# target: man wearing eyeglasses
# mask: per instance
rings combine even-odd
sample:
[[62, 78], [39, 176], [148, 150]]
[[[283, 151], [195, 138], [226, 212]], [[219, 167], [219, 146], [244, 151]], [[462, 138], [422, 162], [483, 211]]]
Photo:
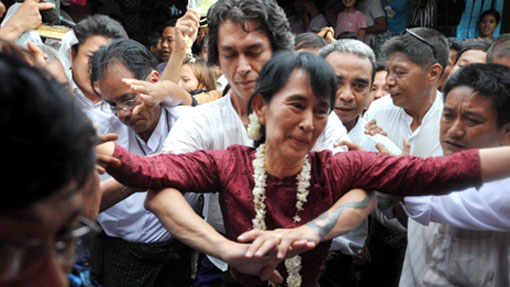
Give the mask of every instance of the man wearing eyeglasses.
[[[166, 230], [155, 215], [144, 209], [145, 192], [140, 192], [118, 185], [114, 180], [107, 180], [108, 176], [102, 178], [101, 189], [103, 193], [102, 200], [102, 209], [114, 205], [100, 214], [98, 219], [107, 236], [99, 238], [103, 249], [102, 269], [98, 279], [105, 286], [188, 286], [190, 278], [190, 249], [176, 240]], [[156, 83], [159, 79], [155, 59], [149, 50], [139, 43], [128, 39], [118, 39], [99, 49], [91, 59], [92, 67], [91, 73], [95, 89], [102, 98], [102, 109], [109, 112], [94, 111], [89, 114], [97, 124], [99, 134], [114, 133], [118, 135], [117, 143], [136, 154], [143, 155], [151, 155], [161, 151], [165, 139], [179, 116], [190, 111], [191, 107], [179, 107], [168, 108], [158, 104], [154, 105], [147, 104], [139, 93], [134, 93], [123, 79], [130, 78]], [[187, 196], [191, 206], [198, 204], [192, 200], [198, 196]]]
[[97, 183], [94, 178], [95, 153], [94, 149], [97, 139], [95, 130], [69, 95], [58, 82], [49, 78], [41, 72], [5, 54], [0, 54], [0, 73], [4, 80], [0, 84], [0, 92], [2, 96], [0, 134], [3, 150], [8, 151], [2, 157], [2, 161], [8, 168], [2, 172], [2, 179], [4, 195], [0, 204], [0, 286], [18, 286], [59, 287], [68, 286], [67, 275], [74, 262], [75, 246], [78, 239], [89, 231], [93, 224], [81, 216], [84, 206], [82, 189], [97, 190]]
[[[425, 157], [442, 155], [442, 151], [439, 138], [440, 122], [443, 109], [443, 96], [438, 90], [438, 83], [449, 59], [448, 43], [446, 38], [440, 33], [432, 29], [426, 28], [407, 29], [403, 35], [391, 38], [383, 45], [382, 50], [387, 56], [386, 65], [387, 75], [386, 79], [389, 95], [374, 101], [364, 115], [367, 120], [376, 119], [377, 125], [387, 132], [388, 137], [403, 151], [405, 138], [410, 142], [410, 155]], [[406, 252], [402, 278], [411, 276], [420, 269], [415, 261], [424, 255], [423, 247], [420, 243], [422, 239], [426, 240], [425, 227], [410, 219], [408, 225], [408, 246]], [[379, 281], [371, 283], [383, 286], [390, 284], [394, 278], [388, 278], [389, 273], [394, 276], [400, 272], [400, 266], [393, 264], [386, 264], [382, 261], [377, 264], [383, 267], [374, 271], [369, 277]], [[377, 236], [388, 239], [390, 237], [401, 238], [400, 243], [385, 247], [379, 251], [384, 253], [386, 249], [394, 248], [391, 254], [399, 254], [397, 259], [402, 263], [405, 245], [405, 232], [401, 236], [395, 231], [389, 231], [380, 225]], [[401, 282], [401, 286], [414, 286], [406, 283]]]

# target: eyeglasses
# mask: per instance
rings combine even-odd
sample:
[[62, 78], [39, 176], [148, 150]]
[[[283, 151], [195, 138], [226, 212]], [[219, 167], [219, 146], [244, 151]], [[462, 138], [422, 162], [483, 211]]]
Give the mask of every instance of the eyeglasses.
[[57, 262], [63, 266], [70, 266], [74, 263], [75, 257], [74, 249], [77, 241], [87, 235], [100, 233], [101, 229], [97, 224], [84, 217], [79, 217], [78, 221], [79, 227], [63, 235], [53, 243], [47, 243], [40, 239], [36, 238], [10, 243], [0, 243], [0, 281], [4, 282], [12, 281], [32, 274], [41, 267], [45, 259], [53, 249], [56, 254]]
[[105, 111], [106, 109], [110, 109], [114, 114], [118, 114], [119, 110], [127, 113], [127, 112], [131, 112], [136, 106], [140, 104], [140, 102], [138, 101], [140, 97], [138, 93], [137, 93], [135, 97], [131, 99], [125, 101], [121, 103], [114, 106], [103, 100], [101, 104], [101, 110]]
[[436, 57], [437, 51], [435, 47], [432, 43], [421, 36], [417, 34], [409, 29], [405, 29], [405, 33], [403, 34], [407, 33], [411, 35], [413, 37], [427, 45], [432, 49], [433, 55], [435, 59]]

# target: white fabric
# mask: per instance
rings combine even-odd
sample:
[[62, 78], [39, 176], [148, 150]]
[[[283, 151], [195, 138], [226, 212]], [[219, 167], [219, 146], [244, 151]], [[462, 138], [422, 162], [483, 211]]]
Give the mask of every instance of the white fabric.
[[[147, 192], [137, 192], [113, 206], [99, 215], [98, 220], [106, 234], [109, 236], [121, 238], [130, 242], [149, 243], [164, 242], [169, 240], [171, 236], [155, 215], [144, 208], [144, 203]], [[88, 114], [94, 123], [97, 124], [99, 133], [115, 133], [119, 135], [119, 139], [115, 142], [135, 154], [142, 155], [148, 155], [160, 152], [163, 148], [163, 144], [169, 132], [179, 117], [191, 111], [192, 107], [186, 107], [181, 106], [172, 108], [162, 108], [160, 119], [151, 136], [147, 142], [141, 139], [133, 130], [122, 123], [115, 115], [89, 109]], [[187, 194], [186, 198], [191, 205], [196, 207], [198, 199], [198, 194]], [[111, 177], [108, 174], [101, 176], [101, 180], [105, 180]]]
[[[33, 31], [27, 31], [21, 34], [13, 43], [17, 45], [26, 48], [28, 41], [30, 41], [35, 44], [38, 45], [43, 44], [42, 40], [38, 32], [31, 30]], [[21, 3], [13, 3], [15, 4], [11, 5], [4, 16], [3, 20], [0, 26], [4, 26], [4, 25], [14, 14], [19, 8], [20, 5], [21, 7]]]
[[455, 192], [447, 195], [439, 196], [407, 197], [403, 198], [405, 203], [404, 207], [407, 215], [422, 224], [427, 225], [431, 222], [436, 222], [450, 225], [454, 227], [470, 230], [506, 232], [510, 232], [510, 178], [506, 178], [501, 180], [485, 183], [480, 189], [473, 188], [469, 188], [460, 192]]
[[377, 125], [383, 129], [388, 134], [388, 138], [397, 145], [400, 149], [403, 149], [402, 139], [408, 139], [411, 146], [410, 153], [412, 155], [423, 157], [442, 155], [442, 151], [439, 138], [439, 126], [443, 108], [443, 99], [442, 94], [438, 92], [435, 101], [422, 119], [422, 124], [413, 132], [410, 127], [413, 118], [401, 108], [394, 105], [390, 95], [381, 98], [375, 101], [371, 104], [364, 117], [368, 121], [373, 119], [377, 119]]
[[[352, 142], [358, 144], [367, 151], [378, 152], [376, 145], [379, 144], [383, 144], [392, 154], [400, 154], [401, 150], [388, 138], [379, 134], [372, 136], [365, 134], [365, 126], [367, 121], [362, 118], [359, 118], [355, 126], [349, 131], [348, 135]], [[330, 250], [340, 250], [343, 254], [352, 255], [358, 254], [362, 249], [365, 243], [368, 233], [368, 221], [366, 218], [362, 223], [353, 230], [341, 236], [334, 238], [331, 245]]]
[[[365, 15], [367, 23], [367, 27], [370, 27], [374, 25], [376, 19], [382, 17], [386, 17], [385, 13], [382, 7], [380, 0], [364, 0], [359, 3], [358, 9]], [[375, 43], [376, 35], [367, 33], [365, 37], [365, 42], [369, 45]]]
[[[165, 142], [164, 147], [164, 152], [179, 153], [192, 152], [198, 150], [214, 150], [225, 149], [229, 146], [235, 144], [253, 146], [253, 141], [248, 138], [247, 131], [239, 116], [232, 105], [230, 94], [215, 101], [198, 106], [191, 112], [182, 117], [174, 126]], [[334, 143], [344, 140], [348, 140], [347, 132], [335, 113], [331, 113], [325, 130], [316, 143], [313, 150], [332, 149]], [[218, 197], [218, 193], [206, 194], [204, 202], [204, 214], [208, 222], [217, 230], [224, 233], [223, 221], [220, 210]], [[207, 256], [220, 270], [227, 271], [227, 264], [215, 258]], [[345, 148], [338, 148], [334, 151], [345, 151]]]
[[[73, 94], [74, 98], [80, 107], [86, 112], [90, 111], [91, 110], [100, 111], [101, 109], [101, 104], [102, 102], [100, 101], [94, 104], [89, 98], [87, 98], [81, 90], [74, 81], [75, 80], [70, 80], [73, 90]], [[107, 114], [110, 114], [112, 115], [108, 108]]]

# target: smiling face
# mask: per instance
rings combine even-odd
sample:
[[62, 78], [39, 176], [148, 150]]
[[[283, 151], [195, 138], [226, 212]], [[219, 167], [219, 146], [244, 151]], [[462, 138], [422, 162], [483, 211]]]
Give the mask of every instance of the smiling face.
[[492, 38], [492, 35], [495, 29], [496, 29], [497, 23], [495, 16], [490, 14], [486, 14], [481, 20], [479, 24], [479, 28], [480, 36], [484, 38], [489, 37], [487, 38]]
[[[113, 107], [115, 107], [128, 101], [135, 100], [136, 103], [134, 108], [130, 111], [125, 111], [119, 110], [116, 115], [125, 125], [131, 128], [137, 133], [141, 135], [147, 134], [150, 135], [154, 129], [158, 122], [161, 111], [160, 106], [148, 107], [142, 104], [143, 100], [135, 94], [130, 91], [130, 86], [121, 81], [124, 78], [135, 78], [134, 74], [118, 61], [115, 60], [108, 65], [106, 76], [97, 82], [99, 88], [104, 101]], [[158, 82], [158, 75], [156, 71], [153, 71], [146, 80], [153, 82]]]
[[286, 85], [278, 92], [274, 95], [269, 103], [264, 103], [261, 95], [257, 96], [258, 100], [254, 104], [254, 108], [262, 124], [265, 124], [266, 130], [266, 142], [267, 148], [272, 150], [278, 155], [278, 159], [294, 162], [301, 160], [312, 148], [320, 135], [326, 126], [330, 108], [328, 100], [320, 100], [314, 95], [308, 74], [301, 69], [297, 69], [292, 72]]
[[440, 139], [444, 154], [447, 155], [467, 149], [474, 148], [484, 148], [498, 146], [502, 140], [503, 129], [498, 128], [497, 123], [497, 112], [493, 107], [492, 101], [489, 97], [481, 96], [470, 87], [464, 86], [460, 86], [451, 90], [446, 98], [440, 125]]
[[336, 114], [341, 120], [349, 132], [356, 124], [359, 116], [367, 106], [368, 102], [371, 83], [372, 71], [372, 65], [369, 60], [350, 53], [343, 53], [335, 51], [327, 56], [326, 60], [333, 69], [338, 79], [338, 87], [336, 95], [336, 100], [334, 109]]
[[266, 34], [259, 30], [255, 30], [257, 23], [252, 21], [245, 22], [245, 26], [246, 30], [251, 32], [246, 32], [241, 24], [228, 20], [219, 25], [218, 34], [218, 42], [217, 46], [220, 66], [231, 87], [233, 97], [239, 97], [248, 100], [254, 90], [259, 73], [263, 66], [272, 57], [272, 50], [270, 40]]

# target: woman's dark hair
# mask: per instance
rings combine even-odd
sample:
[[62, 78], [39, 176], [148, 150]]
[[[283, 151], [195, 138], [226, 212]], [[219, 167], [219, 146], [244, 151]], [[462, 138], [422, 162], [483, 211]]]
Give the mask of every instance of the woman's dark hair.
[[0, 135], [2, 139], [0, 146], [5, 152], [2, 159], [7, 169], [2, 172], [5, 194], [0, 204], [0, 210], [25, 207], [54, 193], [71, 183], [76, 183], [78, 188], [83, 184], [95, 165], [95, 152], [94, 148], [97, 141], [96, 132], [89, 120], [81, 110], [71, 95], [55, 80], [47, 76], [46, 72], [35, 68], [10, 55], [0, 54], [0, 73], [2, 77], [0, 84], [0, 93], [3, 101], [0, 107]]
[[490, 9], [481, 13], [481, 14], [478, 21], [478, 25], [479, 25], [485, 16], [490, 15], [494, 16], [496, 21], [496, 25], [499, 24], [501, 17], [499, 13], [499, 12], [494, 9]]
[[[251, 104], [253, 99], [256, 95], [261, 94], [266, 104], [269, 104], [273, 96], [286, 86], [291, 74], [296, 70], [302, 70], [307, 74], [315, 97], [321, 100], [326, 100], [329, 104], [330, 110], [334, 106], [336, 98], [337, 82], [337, 78], [333, 70], [325, 60], [313, 53], [305, 52], [294, 54], [295, 53], [285, 51], [279, 53], [266, 63], [263, 67], [258, 78], [256, 87], [248, 103], [248, 111], [252, 112]], [[256, 147], [261, 143], [265, 142], [265, 127], [262, 125], [262, 138], [254, 143]]]
[[497, 111], [497, 121], [498, 127], [502, 127], [506, 123], [510, 122], [510, 68], [499, 64], [481, 64], [477, 63], [464, 66], [455, 73], [450, 76], [444, 87], [443, 92], [445, 101], [452, 89], [461, 86], [470, 87], [481, 96], [486, 97], [491, 99], [493, 108]]

